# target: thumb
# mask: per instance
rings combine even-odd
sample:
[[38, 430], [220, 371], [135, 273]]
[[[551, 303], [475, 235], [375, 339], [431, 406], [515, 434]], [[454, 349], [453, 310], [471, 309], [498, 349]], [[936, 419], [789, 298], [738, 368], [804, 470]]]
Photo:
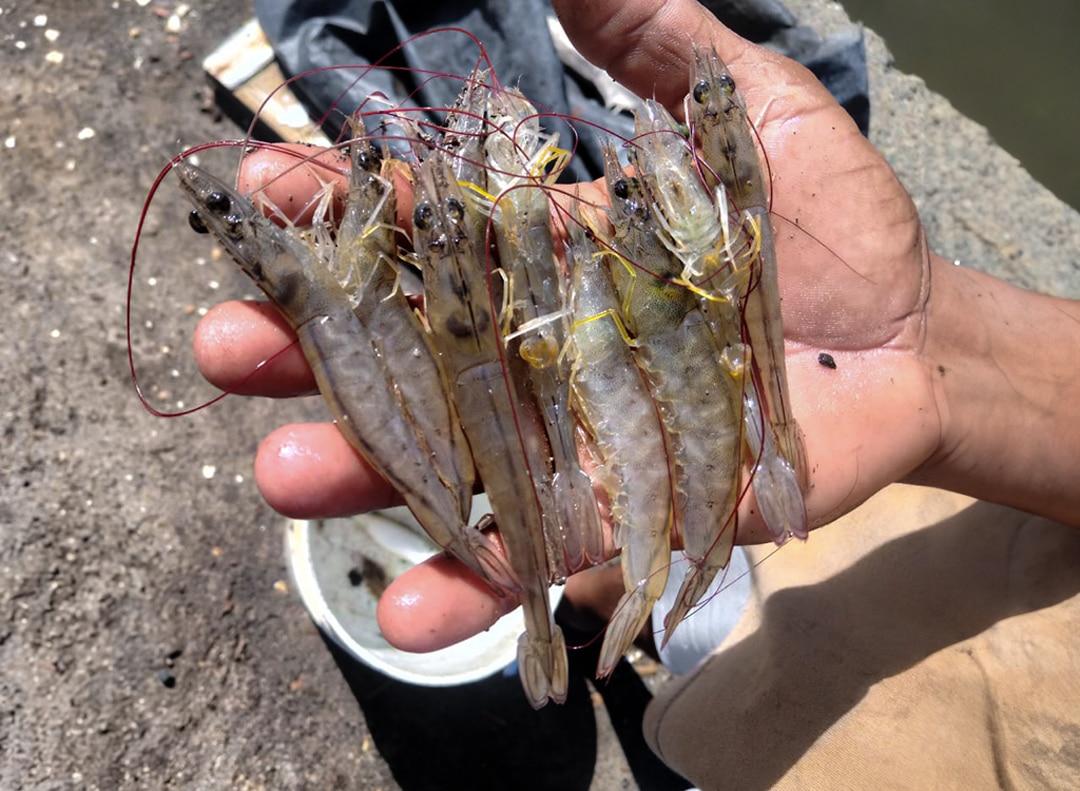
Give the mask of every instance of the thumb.
[[731, 67], [752, 54], [755, 60], [770, 56], [767, 51], [741, 38], [719, 22], [708, 10], [694, 0], [597, 0], [590, 2], [575, 0], [553, 0], [553, 5], [566, 32], [577, 49], [589, 60], [639, 96], [655, 98], [670, 109], [678, 108], [687, 89], [693, 47], [715, 47], [722, 60]]

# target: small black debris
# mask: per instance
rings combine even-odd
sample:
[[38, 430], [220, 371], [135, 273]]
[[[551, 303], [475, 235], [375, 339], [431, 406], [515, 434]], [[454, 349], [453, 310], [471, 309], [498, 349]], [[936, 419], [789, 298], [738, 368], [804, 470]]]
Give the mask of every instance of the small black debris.
[[832, 370], [836, 370], [837, 365], [834, 359], [830, 354], [822, 352], [818, 357], [818, 362], [823, 366]]
[[163, 668], [158, 670], [156, 674], [159, 681], [167, 688], [171, 689], [176, 686], [176, 677], [168, 670]]

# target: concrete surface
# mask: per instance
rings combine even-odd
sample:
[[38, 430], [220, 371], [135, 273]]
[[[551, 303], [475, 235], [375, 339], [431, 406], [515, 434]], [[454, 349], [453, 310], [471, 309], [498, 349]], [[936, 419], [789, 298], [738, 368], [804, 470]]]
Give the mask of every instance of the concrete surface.
[[[592, 713], [600, 698], [575, 681], [574, 705], [533, 714], [520, 700], [514, 679], [497, 679], [485, 687], [434, 692], [399, 688], [329, 652], [288, 587], [282, 556], [282, 520], [261, 502], [252, 481], [251, 458], [262, 435], [283, 422], [322, 414], [320, 404], [231, 398], [188, 417], [166, 420], [151, 417], [133, 396], [123, 325], [128, 256], [144, 197], [158, 169], [184, 145], [237, 134], [209, 110], [199, 60], [251, 13], [245, 4], [57, 1], [0, 5], [0, 171], [2, 179], [0, 295], [12, 311], [0, 345], [0, 412], [3, 428], [0, 516], [0, 789], [314, 788], [670, 788], [675, 782], [640, 768], [642, 745], [621, 751], [615, 733], [632, 733], [646, 696], [632, 678], [613, 696], [618, 728]], [[1080, 217], [1033, 181], [975, 125], [961, 117], [917, 79], [896, 72], [880, 39], [870, 35], [873, 135], [915, 196], [938, 252], [1027, 286], [1080, 297]], [[207, 253], [187, 228], [179, 200], [167, 186], [150, 219], [136, 280], [136, 353], [149, 397], [158, 406], [191, 405], [204, 396], [190, 360], [189, 337], [200, 308], [251, 290], [224, 262], [198, 261]], [[802, 0], [789, 4], [800, 17], [827, 32], [847, 21], [836, 4]]]

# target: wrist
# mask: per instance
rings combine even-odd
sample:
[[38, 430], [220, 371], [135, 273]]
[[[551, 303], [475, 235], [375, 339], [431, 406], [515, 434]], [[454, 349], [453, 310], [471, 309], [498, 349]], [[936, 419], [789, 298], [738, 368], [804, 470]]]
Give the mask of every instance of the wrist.
[[911, 481], [945, 488], [1080, 525], [1080, 373], [1080, 304], [1020, 289], [991, 276], [950, 264], [937, 256], [931, 256], [931, 282], [922, 355], [941, 419], [941, 439], [931, 457], [910, 477]]

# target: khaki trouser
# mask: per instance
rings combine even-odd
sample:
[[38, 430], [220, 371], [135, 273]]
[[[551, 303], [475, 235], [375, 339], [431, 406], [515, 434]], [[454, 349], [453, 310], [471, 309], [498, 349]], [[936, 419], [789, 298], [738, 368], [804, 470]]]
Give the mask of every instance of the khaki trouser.
[[1030, 515], [942, 491], [897, 485], [886, 489], [847, 517], [811, 535], [809, 542], [786, 547], [755, 569], [754, 593], [742, 619], [726, 642], [693, 672], [675, 681], [655, 699], [645, 717], [646, 738], [663, 759], [703, 789], [926, 789], [1080, 788], [1080, 532]]

